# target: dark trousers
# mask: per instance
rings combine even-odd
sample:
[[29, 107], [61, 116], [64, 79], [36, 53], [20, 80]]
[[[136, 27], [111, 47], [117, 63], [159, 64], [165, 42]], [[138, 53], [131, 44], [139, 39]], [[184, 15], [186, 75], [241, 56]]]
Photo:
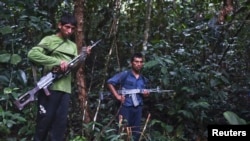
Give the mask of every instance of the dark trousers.
[[68, 93], [57, 91], [50, 91], [51, 95], [47, 96], [42, 92], [38, 94], [38, 107], [36, 131], [35, 132], [34, 141], [44, 141], [47, 139], [50, 141], [63, 141], [64, 139], [64, 134], [66, 130], [67, 124], [67, 119], [68, 111], [70, 96]]
[[133, 107], [133, 106], [128, 107], [124, 106], [122, 106], [120, 110], [119, 114], [123, 116], [123, 118], [127, 120], [129, 128], [130, 127], [131, 127], [133, 139], [133, 141], [138, 141], [140, 137], [141, 131], [140, 126], [141, 126], [142, 110], [142, 106]]

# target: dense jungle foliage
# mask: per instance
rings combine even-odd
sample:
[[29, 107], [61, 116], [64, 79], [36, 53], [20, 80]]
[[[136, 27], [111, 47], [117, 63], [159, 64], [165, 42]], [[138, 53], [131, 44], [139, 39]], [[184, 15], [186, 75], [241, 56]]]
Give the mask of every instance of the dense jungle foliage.
[[[84, 16], [84, 44], [89, 45], [94, 41], [102, 39], [101, 43], [93, 49], [85, 62], [84, 69], [88, 99], [87, 103], [88, 111], [92, 118], [92, 122], [83, 122], [85, 113], [80, 108], [77, 89], [72, 93], [67, 136], [67, 141], [87, 141], [94, 140], [98, 141], [125, 140], [127, 133], [123, 126], [119, 126], [119, 134], [117, 134], [118, 124], [115, 118], [119, 105], [112, 96], [107, 95], [100, 101], [98, 93], [107, 91], [105, 81], [114, 74], [122, 70], [129, 69], [129, 56], [134, 52], [142, 52], [145, 56], [145, 65], [142, 73], [150, 80], [152, 89], [158, 87], [162, 89], [174, 90], [174, 93], [152, 93], [149, 98], [145, 99], [145, 103], [142, 124], [143, 133], [142, 140], [149, 141], [204, 141], [207, 137], [207, 124], [248, 124], [250, 117], [249, 103], [250, 97], [249, 61], [250, 57], [250, 33], [249, 29], [250, 19], [250, 0], [244, 0], [124, 0], [81, 0], [85, 3], [83, 8]], [[0, 0], [0, 7], [0, 139], [4, 141], [32, 141], [35, 126], [36, 112], [36, 102], [32, 102], [20, 112], [12, 102], [35, 86], [31, 68], [31, 64], [27, 58], [27, 53], [32, 46], [36, 45], [44, 35], [54, 34], [58, 17], [64, 11], [74, 11], [74, 2], [69, 0]]]

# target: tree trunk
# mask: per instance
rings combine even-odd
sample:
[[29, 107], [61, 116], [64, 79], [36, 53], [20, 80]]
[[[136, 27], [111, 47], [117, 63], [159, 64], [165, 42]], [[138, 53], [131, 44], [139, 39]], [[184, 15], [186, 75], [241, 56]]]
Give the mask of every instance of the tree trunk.
[[152, 0], [147, 0], [147, 5], [146, 14], [145, 27], [144, 36], [143, 47], [143, 51], [147, 51], [147, 47], [149, 34], [150, 24], [151, 18], [151, 14]]
[[[83, 122], [87, 122], [86, 123], [90, 122], [91, 118], [90, 117], [89, 111], [87, 107], [87, 99], [86, 87], [84, 71], [84, 66], [82, 65], [78, 70], [76, 74], [77, 84], [78, 89], [79, 93], [79, 100], [82, 112], [84, 114], [83, 117]], [[78, 49], [78, 53], [80, 53], [82, 51], [82, 47], [84, 43], [84, 34], [83, 30], [84, 20], [84, 12], [83, 14], [84, 8], [84, 0], [74, 0], [74, 4], [75, 14], [77, 21], [77, 27], [75, 35], [75, 41], [77, 45]]]

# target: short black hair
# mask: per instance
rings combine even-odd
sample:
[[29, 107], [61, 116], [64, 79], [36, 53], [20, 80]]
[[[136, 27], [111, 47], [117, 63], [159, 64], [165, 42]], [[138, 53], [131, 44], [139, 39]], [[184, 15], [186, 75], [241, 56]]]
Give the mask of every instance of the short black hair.
[[143, 58], [143, 54], [139, 52], [134, 53], [131, 57], [130, 62], [133, 62], [134, 60], [134, 58]]
[[60, 22], [62, 25], [69, 24], [73, 24], [71, 25], [77, 26], [77, 21], [74, 15], [70, 13], [63, 13], [61, 17]]

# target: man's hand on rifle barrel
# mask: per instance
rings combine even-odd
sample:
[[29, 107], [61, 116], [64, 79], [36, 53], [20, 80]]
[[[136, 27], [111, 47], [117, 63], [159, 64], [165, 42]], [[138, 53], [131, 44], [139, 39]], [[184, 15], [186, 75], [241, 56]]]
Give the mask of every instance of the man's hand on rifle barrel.
[[101, 39], [97, 41], [91, 45], [86, 47], [83, 47], [85, 53], [86, 52], [88, 56], [91, 52], [91, 49], [96, 46], [100, 41], [101, 43]]
[[91, 48], [93, 48], [91, 46], [87, 46], [86, 48], [86, 52], [88, 56], [91, 52]]

